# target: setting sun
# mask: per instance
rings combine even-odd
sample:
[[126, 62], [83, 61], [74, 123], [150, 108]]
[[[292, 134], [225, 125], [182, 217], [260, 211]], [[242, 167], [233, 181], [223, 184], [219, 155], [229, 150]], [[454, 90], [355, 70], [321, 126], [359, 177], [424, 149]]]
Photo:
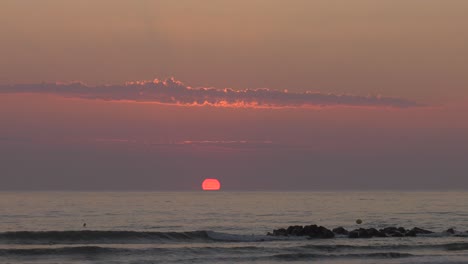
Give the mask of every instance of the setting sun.
[[205, 179], [202, 184], [202, 189], [205, 191], [211, 191], [220, 190], [221, 184], [220, 186], [220, 182], [216, 179]]

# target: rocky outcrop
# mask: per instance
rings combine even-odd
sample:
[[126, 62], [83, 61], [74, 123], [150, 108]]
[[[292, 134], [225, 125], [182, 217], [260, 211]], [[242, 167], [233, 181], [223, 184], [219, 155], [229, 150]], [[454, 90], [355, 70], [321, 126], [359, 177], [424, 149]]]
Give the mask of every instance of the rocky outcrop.
[[348, 235], [349, 233], [349, 231], [342, 227], [339, 227], [335, 228], [331, 231], [334, 231], [332, 232], [338, 235]]
[[414, 229], [408, 230], [405, 234], [405, 236], [415, 237], [415, 236], [423, 234], [430, 234], [434, 232], [427, 230], [416, 227], [412, 228]]
[[301, 225], [296, 225], [294, 226], [290, 226], [287, 228], [282, 228], [274, 230], [273, 231], [272, 233], [268, 233], [268, 235], [275, 236], [307, 236], [311, 238], [332, 238], [336, 235], [330, 230], [322, 226], [313, 225], [299, 226]]
[[434, 232], [415, 227], [415, 228], [408, 230], [402, 227], [387, 227], [379, 230], [377, 230], [374, 228], [364, 229], [362, 228], [351, 231], [348, 236], [350, 238], [362, 238], [383, 237], [414, 237], [418, 235], [425, 234], [430, 234]]
[[386, 237], [387, 235], [385, 233], [374, 228], [364, 229], [365, 228], [360, 228], [349, 232], [348, 238], [363, 238], [382, 237]]
[[[361, 228], [349, 231], [342, 227], [334, 228], [332, 231], [322, 226], [312, 225], [301, 226], [299, 225], [296, 225], [285, 228], [276, 229], [266, 235], [275, 236], [306, 236], [310, 238], [332, 238], [336, 235], [344, 235], [350, 238], [362, 238], [385, 237], [414, 237], [420, 235], [430, 234], [434, 232], [427, 230], [416, 227], [412, 229], [406, 229], [402, 227], [387, 227], [382, 229], [370, 228]], [[455, 234], [455, 230], [451, 228], [444, 232], [450, 234]]]
[[454, 228], [450, 228], [445, 231], [445, 232], [449, 234], [455, 234], [456, 233]]

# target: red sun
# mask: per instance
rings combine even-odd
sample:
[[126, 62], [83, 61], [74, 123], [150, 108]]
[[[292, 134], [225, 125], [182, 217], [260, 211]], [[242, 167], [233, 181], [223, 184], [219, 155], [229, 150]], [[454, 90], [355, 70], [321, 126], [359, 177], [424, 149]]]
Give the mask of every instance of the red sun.
[[220, 186], [220, 182], [216, 179], [205, 179], [202, 184], [202, 189], [205, 191], [211, 191], [220, 190], [221, 184]]

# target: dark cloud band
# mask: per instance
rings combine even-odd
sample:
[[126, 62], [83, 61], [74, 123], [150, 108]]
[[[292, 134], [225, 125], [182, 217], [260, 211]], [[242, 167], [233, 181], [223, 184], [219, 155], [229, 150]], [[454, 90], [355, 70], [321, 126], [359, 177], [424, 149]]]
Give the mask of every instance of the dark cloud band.
[[76, 98], [115, 101], [124, 101], [147, 102], [176, 105], [195, 106], [208, 105], [222, 107], [280, 108], [322, 107], [337, 106], [362, 107], [381, 107], [404, 108], [421, 106], [417, 103], [406, 99], [388, 97], [327, 94], [316, 92], [305, 92], [301, 93], [266, 89], [247, 89], [241, 90], [209, 88], [193, 88], [171, 78], [164, 81], [159, 80], [138, 82], [129, 82], [124, 85], [114, 85], [88, 86], [82, 83], [73, 83], [63, 84], [57, 83], [23, 84], [4, 86], [0, 86], [0, 93], [43, 93]]

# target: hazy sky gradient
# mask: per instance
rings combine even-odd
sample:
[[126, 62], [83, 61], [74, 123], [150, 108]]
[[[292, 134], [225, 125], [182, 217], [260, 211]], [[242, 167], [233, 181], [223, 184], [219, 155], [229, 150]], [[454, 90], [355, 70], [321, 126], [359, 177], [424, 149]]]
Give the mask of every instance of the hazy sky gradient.
[[427, 100], [433, 102], [467, 96], [468, 48], [468, 2], [461, 0], [361, 0], [349, 1], [327, 0], [252, 0], [221, 1], [211, 0], [154, 1], [96, 0], [3, 0], [0, 4], [0, 33], [2, 37], [0, 52], [0, 82], [5, 83], [78, 80], [93, 84], [114, 84], [132, 80], [142, 80], [174, 76], [192, 86], [246, 88], [266, 87], [275, 89], [306, 90], [340, 93], [381, 94]]
[[[234, 0], [127, 1], [119, 0], [2, 0], [0, 4], [0, 189], [67, 189], [198, 190], [204, 177], [219, 178], [225, 190], [392, 189], [468, 189], [468, 15], [468, 2], [460, 0], [356, 0], [352, 1], [324, 0]], [[347, 100], [335, 107], [268, 109], [204, 106], [189, 106], [190, 96], [186, 104], [164, 105], [131, 101], [141, 94], [125, 87], [125, 81], [162, 80], [172, 76], [191, 87], [215, 87], [215, 91], [268, 88], [267, 102], [275, 105], [311, 102], [303, 92], [312, 91], [331, 97], [340, 95]], [[171, 90], [156, 101], [187, 99], [186, 91]], [[196, 100], [223, 100], [231, 98], [202, 92]], [[391, 98], [410, 105], [394, 107], [382, 103], [382, 98]], [[67, 86], [59, 82], [84, 82], [71, 95]], [[356, 99], [374, 102], [371, 106], [356, 103]]]

